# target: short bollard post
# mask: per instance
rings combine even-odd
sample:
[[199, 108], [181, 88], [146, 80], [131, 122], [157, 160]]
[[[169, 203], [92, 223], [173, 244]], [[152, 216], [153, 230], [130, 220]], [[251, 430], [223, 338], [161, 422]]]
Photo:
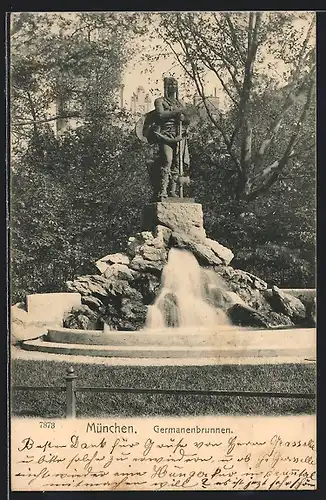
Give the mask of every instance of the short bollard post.
[[65, 378], [66, 382], [66, 418], [75, 418], [76, 416], [76, 400], [75, 396], [76, 380], [77, 376], [75, 374], [74, 370], [71, 366], [67, 371], [67, 374]]

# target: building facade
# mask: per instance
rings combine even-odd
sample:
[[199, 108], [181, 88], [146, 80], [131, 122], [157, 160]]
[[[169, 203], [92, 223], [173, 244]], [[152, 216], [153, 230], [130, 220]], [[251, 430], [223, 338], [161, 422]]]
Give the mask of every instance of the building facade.
[[147, 113], [152, 110], [152, 99], [149, 93], [144, 91], [146, 90], [141, 86], [138, 86], [135, 92], [134, 91], [131, 97], [131, 105], [130, 109], [132, 114], [135, 115], [139, 115]]
[[199, 115], [202, 119], [206, 119], [208, 116], [208, 111], [214, 118], [219, 115], [221, 106], [220, 99], [216, 94], [216, 89], [214, 89], [214, 95], [210, 95], [205, 98], [205, 104], [202, 97], [196, 94], [193, 98], [193, 104], [197, 109]]

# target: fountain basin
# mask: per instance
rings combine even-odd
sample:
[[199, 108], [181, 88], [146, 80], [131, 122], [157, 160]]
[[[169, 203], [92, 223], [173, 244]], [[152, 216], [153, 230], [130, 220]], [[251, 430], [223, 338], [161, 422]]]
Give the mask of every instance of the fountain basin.
[[106, 332], [95, 330], [88, 330], [70, 329], [58, 327], [49, 329], [47, 334], [43, 340], [47, 342], [92, 345], [115, 346], [194, 346], [208, 346], [216, 343], [223, 336], [224, 340], [227, 333], [230, 338], [230, 334], [239, 330], [237, 327], [231, 327], [223, 326], [223, 329], [216, 330], [201, 328], [194, 328], [189, 331], [189, 328], [166, 328], [159, 330], [119, 331], [110, 331]]
[[316, 359], [316, 332], [314, 328], [292, 329], [276, 329], [266, 330], [222, 326], [224, 327], [217, 327], [216, 331], [199, 329], [193, 329], [189, 331], [174, 328], [155, 331], [119, 332], [108, 332], [80, 330], [71, 330], [63, 328], [50, 329], [46, 336], [38, 339], [26, 341], [21, 344], [21, 348], [25, 350], [72, 355], [130, 358], [220, 358], [267, 357], [299, 357]]

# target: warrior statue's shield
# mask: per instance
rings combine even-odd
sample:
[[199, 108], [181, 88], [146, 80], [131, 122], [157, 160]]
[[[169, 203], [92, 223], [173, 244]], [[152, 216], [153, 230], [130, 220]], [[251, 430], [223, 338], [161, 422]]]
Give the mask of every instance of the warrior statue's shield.
[[153, 129], [156, 123], [156, 119], [157, 115], [155, 110], [154, 110], [141, 116], [137, 122], [135, 127], [135, 131], [137, 138], [141, 141], [145, 143], [152, 144], [155, 142], [155, 137], [153, 133]]

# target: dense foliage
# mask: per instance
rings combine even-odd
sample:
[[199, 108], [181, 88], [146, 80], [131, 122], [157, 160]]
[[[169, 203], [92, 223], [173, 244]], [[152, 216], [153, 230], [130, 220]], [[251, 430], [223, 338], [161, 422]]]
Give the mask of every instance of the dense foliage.
[[[194, 131], [191, 139], [192, 175], [192, 188], [196, 198], [203, 203], [206, 230], [211, 237], [231, 248], [236, 253], [232, 265], [256, 274], [264, 279], [270, 284], [274, 283], [282, 287], [315, 287], [315, 201], [316, 179], [314, 146], [315, 124], [315, 111], [313, 105], [304, 126], [303, 141], [298, 145], [297, 154], [288, 163], [279, 179], [256, 199], [242, 204], [234, 197], [234, 188], [237, 174], [220, 135], [213, 130], [209, 122], [201, 125], [200, 132]], [[279, 105], [278, 96], [269, 96], [269, 104], [263, 107], [264, 113], [254, 115], [252, 121], [256, 127], [263, 126], [263, 119]], [[271, 156], [287, 141], [290, 132], [284, 127], [283, 132], [269, 152]]]
[[112, 125], [101, 134], [88, 128], [82, 127], [57, 139], [50, 135], [44, 136], [38, 150], [30, 146], [19, 165], [12, 173], [11, 187], [12, 197], [11, 237], [12, 259], [12, 281], [13, 300], [23, 297], [27, 293], [61, 290], [66, 280], [82, 273], [95, 272], [94, 262], [106, 254], [123, 248], [128, 237], [138, 228], [141, 208], [150, 195], [144, 150], [133, 135]]

